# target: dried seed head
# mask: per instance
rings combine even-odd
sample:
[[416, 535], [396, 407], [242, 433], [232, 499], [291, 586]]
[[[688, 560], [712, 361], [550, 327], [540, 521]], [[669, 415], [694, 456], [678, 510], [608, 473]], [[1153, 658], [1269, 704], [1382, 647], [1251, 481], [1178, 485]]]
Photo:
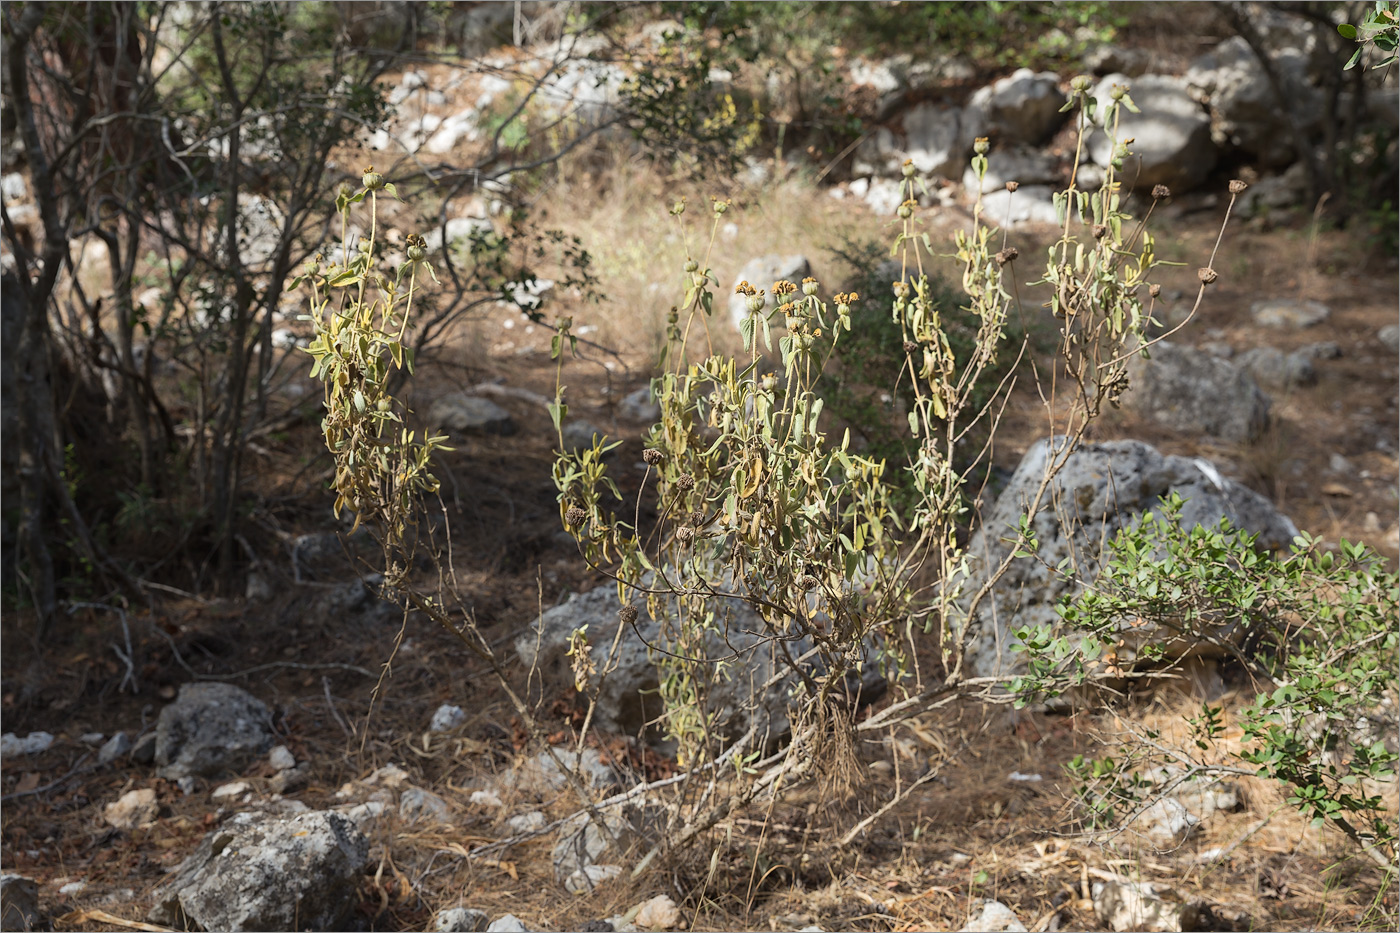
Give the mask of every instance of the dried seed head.
[[385, 182], [382, 174], [375, 172], [372, 165], [364, 170], [362, 177], [362, 183], [365, 188], [371, 191], [378, 191], [384, 188]]
[[1005, 182], [1005, 187], [1008, 192], [1015, 193], [1019, 187], [1019, 182], [1013, 180]]
[[907, 298], [909, 294], [909, 287], [907, 282], [902, 281], [898, 281], [891, 284], [896, 298], [901, 299]]
[[1149, 286], [1149, 293], [1153, 299], [1160, 296], [1163, 287], [1159, 283], [1154, 283]]
[[688, 545], [694, 540], [695, 534], [695, 529], [689, 526], [682, 526], [676, 530], [675, 536], [677, 541], [683, 545]]
[[808, 574], [799, 578], [798, 585], [804, 590], [809, 591], [818, 587], [820, 582], [815, 576]]
[[631, 605], [625, 605], [619, 609], [618, 616], [624, 624], [631, 625], [635, 623], [638, 617], [638, 612], [635, 606]]
[[706, 524], [704, 511], [697, 509], [690, 514], [688, 518], [690, 524], [698, 528], [702, 527]]
[[1218, 277], [1218, 273], [1212, 268], [1207, 267], [1198, 269], [1198, 278], [1203, 285], [1209, 285], [1215, 282]]
[[1092, 232], [1095, 239], [1102, 239], [1107, 233], [1107, 227], [1103, 224], [1094, 224], [1092, 228]]
[[1170, 189], [1167, 185], [1162, 184], [1158, 184], [1153, 187], [1151, 194], [1153, 198], [1158, 200], [1168, 198], [1172, 195]]
[[903, 344], [903, 349], [906, 354], [911, 356], [918, 352], [919, 348], [917, 343], [910, 341], [905, 341]]
[[565, 520], [568, 525], [572, 527], [579, 527], [587, 518], [587, 512], [583, 509], [577, 506], [570, 506], [565, 514]]
[[686, 205], [686, 197], [682, 197], [675, 201], [670, 209], [670, 213], [676, 217], [684, 212]]
[[690, 474], [682, 474], [676, 479], [675, 484], [677, 488], [683, 491], [692, 490], [695, 486], [695, 478]]
[[664, 456], [661, 451], [653, 448], [648, 448], [643, 451], [642, 458], [645, 463], [651, 466], [657, 466], [664, 460]]
[[1015, 260], [1019, 255], [1019, 250], [1015, 247], [1006, 247], [995, 254], [995, 259], [999, 266], [1003, 266]]
[[713, 210], [716, 215], [723, 215], [728, 210], [729, 202], [724, 200], [715, 199], [713, 203]]
[[1228, 189], [1232, 195], [1237, 195], [1244, 192], [1248, 188], [1248, 184], [1243, 181], [1238, 179], [1234, 179], [1229, 182]]

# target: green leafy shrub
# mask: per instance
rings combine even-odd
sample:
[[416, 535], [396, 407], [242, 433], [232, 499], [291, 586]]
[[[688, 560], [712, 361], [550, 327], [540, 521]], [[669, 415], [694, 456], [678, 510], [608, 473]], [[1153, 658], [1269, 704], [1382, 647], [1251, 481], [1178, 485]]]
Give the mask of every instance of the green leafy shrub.
[[1184, 528], [1178, 523], [1183, 500], [1173, 495], [1156, 514], [1121, 532], [1109, 543], [1108, 559], [1093, 585], [1058, 607], [1066, 627], [1061, 633], [1019, 631], [1030, 672], [1014, 685], [1023, 700], [1048, 696], [1084, 684], [1095, 670], [1118, 668], [1125, 675], [1138, 662], [1156, 662], [1188, 652], [1223, 657], [1243, 667], [1256, 685], [1256, 697], [1238, 712], [1244, 736], [1238, 752], [1222, 748], [1221, 710], [1207, 705], [1193, 722], [1194, 747], [1164, 747], [1159, 736], [1146, 734], [1126, 743], [1116, 758], [1075, 762], [1071, 771], [1084, 781], [1084, 794], [1093, 820], [1107, 823], [1139, 811], [1162, 790], [1142, 775], [1154, 768], [1170, 767], [1205, 776], [1238, 773], [1245, 767], [1286, 787], [1289, 801], [1317, 824], [1334, 823], [1382, 865], [1394, 865], [1397, 831], [1375, 782], [1394, 780], [1397, 760], [1392, 725], [1397, 698], [1395, 673], [1400, 663], [1400, 580], [1373, 550], [1343, 541], [1335, 554], [1310, 535], [1299, 535], [1288, 553], [1277, 559], [1257, 548], [1254, 537], [1230, 526]]

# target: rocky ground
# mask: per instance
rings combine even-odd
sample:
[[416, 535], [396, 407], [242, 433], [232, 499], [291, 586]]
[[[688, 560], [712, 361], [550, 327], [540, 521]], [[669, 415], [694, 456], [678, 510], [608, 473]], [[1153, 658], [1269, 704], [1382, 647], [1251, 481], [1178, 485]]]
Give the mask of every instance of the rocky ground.
[[[185, 594], [116, 619], [107, 611], [76, 606], [68, 625], [46, 634], [6, 620], [3, 649], [4, 928], [127, 929], [601, 930], [730, 929], [994, 930], [1381, 929], [1396, 918], [1396, 893], [1335, 834], [1307, 827], [1272, 786], [1246, 777], [1173, 796], [1111, 841], [1069, 833], [1072, 788], [1061, 767], [1114, 729], [1111, 716], [961, 708], [923, 718], [910, 733], [858, 750], [861, 770], [848, 790], [799, 789], [772, 807], [721, 823], [704, 847], [633, 875], [655, 840], [655, 814], [639, 803], [610, 810], [611, 841], [583, 818], [555, 758], [575, 771], [598, 799], [675, 773], [676, 763], [625, 736], [639, 713], [625, 706], [648, 675], [644, 663], [618, 686], [598, 735], [579, 750], [568, 744], [578, 723], [567, 676], [553, 678], [528, 637], [535, 619], [565, 631], [599, 603], [592, 578], [560, 528], [550, 472], [555, 438], [542, 402], [555, 391], [548, 329], [501, 305], [453, 335], [409, 388], [409, 403], [458, 448], [441, 463], [458, 592], [553, 732], [554, 756], [529, 742], [518, 716], [479, 662], [448, 636], [376, 599], [367, 540], [330, 520], [321, 481], [305, 467], [320, 442], [314, 423], [296, 424], [260, 447], [257, 560], [245, 599], [210, 600]], [[1282, 536], [1292, 526], [1336, 542], [1359, 539], [1400, 561], [1400, 331], [1396, 321], [1397, 263], [1358, 233], [1315, 225], [1288, 171], [1243, 170], [1255, 184], [1221, 245], [1218, 282], [1188, 320], [1201, 258], [1209, 255], [1225, 212], [1222, 139], [1262, 159], [1265, 118], [1221, 81], [1240, 50], [1222, 47], [1174, 77], [1140, 83], [1142, 178], [1180, 191], [1153, 216], [1161, 251], [1185, 266], [1163, 273], [1162, 331], [1180, 326], [1134, 374], [1134, 389], [1089, 438], [1114, 473], [1171, 475], [1165, 487], [1220, 493], [1211, 508]], [[734, 281], [813, 271], [833, 291], [852, 273], [827, 253], [838, 236], [885, 237], [900, 162], [943, 176], [920, 210], [936, 242], [967, 223], [970, 200], [952, 158], [988, 124], [1016, 143], [993, 152], [992, 172], [1023, 187], [989, 207], [1019, 245], [1028, 283], [1039, 251], [1054, 238], [1046, 186], [1066, 180], [1072, 149], [1052, 115], [1064, 98], [1059, 77], [1017, 72], [954, 103], [923, 100], [922, 71], [884, 61], [859, 72], [877, 98], [913, 100], [859, 148], [838, 182], [758, 158], [735, 186], [734, 229], [720, 232], [714, 266]], [[572, 408], [566, 443], [604, 433], [624, 441], [613, 462], [625, 497], [638, 489], [642, 433], [655, 412], [645, 390], [665, 305], [648, 288], [671, 277], [685, 257], [662, 216], [674, 183], [653, 177], [590, 193], [582, 170], [542, 218], [577, 232], [614, 231], [592, 247], [616, 299], [599, 306], [544, 294], [593, 344], [563, 370]], [[452, 86], [430, 67], [400, 77], [401, 134], [432, 153], [466, 144], [493, 87], [470, 82]], [[1137, 699], [1127, 710], [1141, 726], [1171, 732], [1204, 695], [1228, 707], [1245, 687], [1220, 668], [1190, 686]], [[1003, 478], [1050, 432], [1041, 406], [1027, 390], [1006, 411], [993, 456]], [[957, 764], [848, 847], [833, 834], [886, 799], [893, 779], [955, 756]], [[437, 233], [450, 240], [494, 216], [489, 191]], [[1128, 55], [1103, 61], [1100, 74], [1141, 73], [1147, 63]], [[720, 346], [738, 340], [721, 315], [713, 326]], [[1033, 317], [1043, 296], [1027, 284], [1021, 300]], [[1143, 503], [1114, 502], [1104, 514], [1117, 520]]]

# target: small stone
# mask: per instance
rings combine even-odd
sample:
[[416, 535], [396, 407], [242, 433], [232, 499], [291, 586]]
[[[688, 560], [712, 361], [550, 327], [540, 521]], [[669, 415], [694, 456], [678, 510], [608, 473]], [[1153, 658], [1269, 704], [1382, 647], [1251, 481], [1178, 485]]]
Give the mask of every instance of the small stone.
[[297, 763], [293, 754], [283, 745], [278, 745], [271, 750], [268, 757], [269, 765], [276, 771], [284, 771], [295, 767]]
[[528, 928], [514, 914], [506, 914], [492, 922], [486, 927], [486, 933], [529, 933]]
[[1180, 933], [1184, 930], [1217, 929], [1222, 928], [1200, 922], [1209, 918], [1209, 909], [1203, 905], [1186, 906], [1166, 900], [1154, 884], [1142, 882], [1099, 882], [1092, 886], [1092, 898], [1097, 919], [1116, 933], [1128, 933], [1132, 931], [1146, 931], [1150, 933]]
[[303, 762], [302, 765], [277, 772], [269, 781], [269, 788], [272, 793], [285, 794], [306, 785], [310, 778], [310, 767], [308, 762]]
[[600, 885], [621, 876], [621, 868], [613, 865], [591, 864], [575, 871], [566, 878], [564, 884], [566, 890], [573, 894], [585, 894], [590, 893]]
[[1400, 352], [1400, 325], [1392, 324], [1383, 327], [1379, 330], [1377, 335], [1380, 342], [1388, 348], [1392, 353]]
[[34, 880], [17, 874], [5, 873], [0, 875], [0, 929], [9, 930], [29, 930], [38, 928], [41, 918], [38, 907], [38, 886]]
[[377, 786], [395, 789], [406, 785], [410, 779], [408, 773], [395, 764], [391, 763], [378, 769], [362, 782], [369, 786]]
[[105, 738], [104, 733], [85, 733], [79, 738], [80, 743], [91, 747], [95, 747], [101, 745]]
[[451, 823], [451, 812], [447, 803], [441, 796], [418, 787], [408, 787], [401, 793], [399, 809], [400, 817], [406, 822], [428, 821], [439, 823]]
[[483, 807], [496, 808], [503, 806], [503, 803], [499, 795], [493, 790], [479, 790], [472, 793], [469, 798], [469, 802], [474, 805]]
[[196, 779], [192, 776], [185, 776], [176, 779], [176, 784], [184, 796], [189, 796], [194, 793], [197, 788], [197, 784]]
[[631, 421], [653, 423], [659, 419], [661, 414], [660, 407], [651, 397], [651, 388], [647, 386], [636, 390], [623, 397], [618, 406], [619, 412], [623, 417]]
[[436, 933], [481, 933], [487, 929], [489, 917], [484, 911], [462, 908], [452, 908], [441, 912], [437, 915], [433, 928]]
[[1027, 929], [1012, 910], [1000, 902], [993, 900], [984, 900], [981, 905], [980, 911], [974, 912], [959, 933], [1026, 933]]
[[354, 822], [361, 831], [368, 832], [387, 809], [386, 805], [381, 801], [373, 800], [344, 809], [345, 816]]
[[604, 432], [591, 423], [583, 420], [571, 420], [563, 425], [561, 430], [564, 452], [570, 452], [587, 449], [592, 447], [596, 438], [601, 439], [605, 436]]
[[87, 881], [80, 880], [67, 883], [63, 885], [59, 888], [59, 894], [65, 896], [74, 896], [80, 894], [87, 888]]
[[162, 709], [158, 720], [155, 759], [160, 766], [160, 776], [174, 781], [190, 775], [216, 777], [228, 772], [237, 773], [266, 753], [273, 744], [271, 714], [266, 705], [243, 689], [228, 683], [199, 682], [183, 684], [175, 701]]
[[266, 814], [238, 813], [213, 830], [154, 893], [149, 921], [168, 927], [214, 930], [349, 930], [359, 899], [356, 888], [368, 857], [369, 841], [344, 814], [327, 810], [286, 818]]
[[1133, 822], [1131, 828], [1146, 835], [1153, 843], [1164, 848], [1175, 848], [1184, 843], [1200, 824], [1200, 819], [1193, 815], [1181, 801], [1169, 797], [1160, 799], [1147, 808]]
[[23, 739], [18, 738], [15, 733], [6, 733], [0, 737], [0, 758], [8, 759], [20, 755], [31, 755], [45, 751], [53, 744], [54, 736], [46, 732], [33, 732]]
[[1283, 298], [1274, 298], [1253, 303], [1251, 313], [1256, 323], [1264, 326], [1278, 328], [1303, 328], [1315, 325], [1327, 319], [1330, 315], [1330, 308], [1318, 301]]
[[98, 765], [104, 765], [114, 761], [132, 750], [132, 741], [125, 731], [119, 731], [103, 744], [98, 753]]
[[533, 810], [511, 817], [507, 822], [507, 826], [513, 834], [520, 834], [537, 831], [548, 823], [544, 812]]
[[145, 765], [149, 765], [154, 762], [157, 740], [156, 732], [149, 732], [136, 739], [131, 748], [130, 757], [133, 763]]
[[428, 730], [435, 733], [447, 732], [457, 728], [466, 721], [466, 714], [459, 706], [444, 704], [437, 709], [433, 715]]
[[232, 782], [220, 786], [211, 793], [211, 798], [215, 800], [238, 797], [246, 793], [251, 789], [249, 784], [242, 781]]
[[664, 894], [652, 898], [641, 904], [635, 916], [635, 922], [638, 927], [655, 931], [672, 929], [680, 924], [680, 911], [671, 897]]
[[159, 806], [154, 789], [145, 788], [131, 791], [104, 808], [104, 819], [109, 825], [121, 830], [131, 830], [141, 825], [155, 820], [159, 812]]
[[427, 422], [435, 428], [440, 428], [459, 435], [510, 435], [515, 433], [517, 428], [509, 413], [495, 403], [487, 399], [457, 393], [438, 398], [429, 409]]

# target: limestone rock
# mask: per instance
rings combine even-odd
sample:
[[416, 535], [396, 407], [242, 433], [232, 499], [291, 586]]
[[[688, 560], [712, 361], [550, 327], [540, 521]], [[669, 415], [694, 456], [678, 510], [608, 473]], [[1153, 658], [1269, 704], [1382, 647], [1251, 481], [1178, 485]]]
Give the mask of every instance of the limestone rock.
[[[1004, 188], [1007, 181], [1016, 181], [1022, 186], [1043, 185], [1057, 181], [1056, 160], [1047, 154], [1026, 147], [994, 148], [987, 155], [988, 168], [981, 182], [981, 190], [987, 194]], [[964, 171], [962, 177], [963, 184], [969, 198], [975, 199], [980, 183], [973, 169], [969, 166]]]
[[[776, 307], [771, 294], [772, 284], [784, 279], [800, 286], [802, 278], [811, 275], [811, 267], [807, 257], [800, 255], [778, 255], [774, 254], [752, 260], [744, 266], [734, 280], [734, 287], [746, 280], [754, 289], [762, 289], [765, 293], [766, 302], [762, 314], [766, 315]], [[730, 319], [737, 333], [743, 321], [749, 314], [745, 296], [734, 292], [731, 286], [729, 301]]]
[[1184, 930], [1230, 929], [1235, 927], [1218, 926], [1209, 906], [1202, 903], [1183, 904], [1169, 898], [1172, 893], [1163, 886], [1147, 882], [1097, 882], [1091, 888], [1095, 912], [1100, 922], [1116, 933], [1130, 933], [1135, 930], [1150, 933], [1180, 933]]
[[1015, 143], [1038, 144], [1044, 142], [1064, 122], [1066, 115], [1059, 112], [1065, 101], [1065, 94], [1060, 90], [1058, 76], [1049, 72], [1036, 73], [1027, 68], [1022, 68], [974, 93], [969, 101], [963, 126], [963, 135], [970, 145], [972, 137], [988, 136], [998, 143]]
[[159, 809], [155, 790], [150, 788], [131, 790], [114, 802], [104, 808], [104, 820], [116, 829], [130, 830], [156, 819]]
[[1255, 302], [1251, 307], [1251, 315], [1256, 323], [1262, 326], [1283, 329], [1299, 329], [1312, 326], [1327, 320], [1330, 315], [1330, 309], [1324, 304], [1317, 301], [1286, 298], [1275, 298]]
[[1135, 356], [1127, 367], [1131, 386], [1122, 398], [1123, 407], [1172, 429], [1198, 435], [1204, 434], [1239, 443], [1257, 439], [1268, 424], [1270, 402], [1248, 372], [1231, 362], [1190, 347], [1159, 341], [1150, 348], [1150, 358]]
[[419, 822], [452, 823], [451, 810], [446, 801], [439, 795], [418, 787], [408, 787], [400, 794], [399, 811], [401, 819], [407, 823]]
[[679, 909], [671, 897], [662, 894], [643, 902], [636, 913], [634, 921], [638, 927], [655, 931], [669, 930], [680, 925], [681, 917]]
[[618, 407], [619, 413], [622, 417], [636, 422], [655, 423], [660, 417], [661, 413], [660, 406], [652, 399], [650, 385], [638, 389], [623, 397]]
[[461, 393], [452, 393], [435, 400], [430, 407], [427, 420], [432, 427], [442, 429], [457, 435], [467, 436], [492, 434], [497, 435], [510, 435], [516, 432], [516, 425], [508, 412], [490, 400]]
[[[1118, 124], [1118, 140], [1133, 140], [1119, 177], [1130, 187], [1141, 189], [1164, 183], [1178, 194], [1201, 184], [1215, 166], [1218, 153], [1210, 135], [1209, 118], [1199, 103], [1191, 98], [1182, 79], [1160, 75], [1144, 75], [1134, 80], [1117, 73], [1103, 79], [1093, 93], [1098, 102], [1098, 119], [1106, 119], [1112, 85], [1130, 86], [1130, 96], [1141, 112], [1133, 113], [1123, 107]], [[1108, 167], [1113, 157], [1114, 142], [1104, 128], [1091, 132], [1088, 142], [1089, 154], [1097, 166]]]
[[238, 687], [223, 683], [200, 682], [182, 685], [176, 700], [161, 710], [157, 726], [155, 756], [160, 776], [172, 780], [190, 776], [216, 776], [228, 772], [239, 772], [267, 752], [273, 744], [270, 711], [260, 700]]
[[264, 930], [348, 930], [357, 901], [356, 884], [368, 857], [368, 840], [347, 816], [331, 811], [314, 811], [288, 819], [241, 813], [206, 836], [197, 851], [184, 861], [171, 879], [157, 891], [150, 921], [183, 929], [190, 921], [207, 930], [249, 931]]
[[[1297, 533], [1297, 528], [1262, 496], [1222, 476], [1206, 461], [1162, 454], [1144, 442], [1127, 440], [1083, 445], [1067, 459], [1031, 521], [1039, 542], [1039, 560], [1015, 559], [972, 621], [974, 627], [968, 662], [973, 676], [1009, 675], [1024, 670], [1024, 655], [1012, 652], [1013, 631], [1024, 625], [1061, 625], [1055, 606], [1059, 599], [1077, 594], [1080, 585], [1051, 569], [1067, 558], [1076, 562], [1081, 580], [1094, 580], [1100, 564], [1099, 543], [1136, 522], [1173, 491], [1186, 500], [1180, 521], [1186, 526], [1215, 525], [1224, 516], [1236, 526], [1258, 534], [1260, 547], [1285, 547]], [[972, 577], [964, 584], [964, 592], [973, 592], [1010, 551], [1006, 538], [1013, 535], [1042, 477], [1051, 442], [1044, 438], [1031, 447], [969, 543]]]
[[488, 928], [488, 916], [484, 911], [462, 908], [452, 908], [440, 912], [435, 919], [433, 930], [437, 933], [482, 933]]
[[36, 929], [40, 923], [41, 917], [38, 906], [38, 885], [33, 879], [14, 873], [0, 874], [0, 929], [20, 931]]
[[1289, 391], [1297, 387], [1310, 385], [1316, 382], [1317, 377], [1312, 361], [1312, 355], [1307, 349], [1286, 353], [1274, 347], [1254, 347], [1238, 355], [1235, 359], [1235, 363], [1253, 376], [1260, 385], [1275, 391]]
[[960, 933], [1026, 933], [1027, 929], [1012, 910], [997, 900], [983, 900], [979, 911], [975, 910], [968, 920], [965, 926], [961, 928]]

